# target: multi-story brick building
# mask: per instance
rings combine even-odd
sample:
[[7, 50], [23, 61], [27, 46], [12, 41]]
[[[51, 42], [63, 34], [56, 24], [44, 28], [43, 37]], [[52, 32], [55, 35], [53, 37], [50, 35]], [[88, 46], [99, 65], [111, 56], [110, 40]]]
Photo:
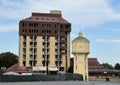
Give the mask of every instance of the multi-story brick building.
[[32, 70], [32, 71], [36, 70], [39, 71], [43, 71], [47, 70], [46, 67], [48, 67], [48, 70], [51, 71], [55, 71], [55, 70], [59, 72], [60, 71], [67, 72], [68, 69], [70, 64], [70, 37], [71, 27], [71, 23], [70, 23], [64, 19], [62, 17], [61, 11], [60, 11], [53, 10], [49, 12], [51, 13], [32, 13], [32, 16], [28, 18], [21, 20], [19, 24], [19, 66], [25, 66]]

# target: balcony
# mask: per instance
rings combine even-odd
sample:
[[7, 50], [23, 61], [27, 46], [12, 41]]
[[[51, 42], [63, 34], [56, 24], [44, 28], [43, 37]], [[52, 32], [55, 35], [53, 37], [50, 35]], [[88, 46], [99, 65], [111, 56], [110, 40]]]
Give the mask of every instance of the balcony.
[[27, 49], [23, 48], [23, 54], [26, 54], [26, 50]]
[[67, 47], [65, 46], [60, 46], [60, 49], [67, 49]]
[[49, 52], [42, 52], [43, 55], [49, 55]]
[[36, 48], [38, 46], [36, 44], [32, 44], [31, 46], [30, 44], [31, 48]]
[[23, 58], [23, 61], [26, 61], [26, 58]]
[[31, 56], [30, 61], [36, 61], [36, 58], [32, 57]]
[[47, 59], [44, 59], [41, 61], [46, 62], [51, 62]]
[[66, 44], [66, 40], [60, 40], [61, 45], [62, 44]]
[[56, 61], [62, 61], [62, 60], [57, 58]]
[[68, 53], [64, 50], [61, 50], [60, 52], [61, 54], [65, 54]]

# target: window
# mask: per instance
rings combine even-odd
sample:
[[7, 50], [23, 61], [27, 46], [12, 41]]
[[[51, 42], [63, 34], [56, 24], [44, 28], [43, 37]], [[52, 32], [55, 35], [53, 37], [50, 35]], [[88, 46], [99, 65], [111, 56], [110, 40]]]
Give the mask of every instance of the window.
[[56, 60], [58, 57], [58, 55], [55, 55]]
[[56, 67], [58, 64], [58, 62], [56, 60], [55, 63]]
[[38, 29], [36, 31], [38, 34]]
[[60, 71], [64, 71], [64, 67], [60, 67]]
[[45, 66], [45, 61], [42, 61], [43, 66]]
[[56, 41], [55, 46], [58, 46], [58, 43]]
[[49, 41], [48, 43], [47, 41], [47, 47], [50, 45]]
[[33, 23], [29, 23], [29, 26], [32, 27], [33, 27]]
[[72, 25], [69, 24], [65, 25], [65, 28], [70, 28], [71, 26]]
[[31, 29], [29, 31], [31, 34]]
[[37, 38], [35, 35], [34, 38], [35, 42]]
[[22, 27], [23, 26], [26, 24], [22, 23]]
[[26, 58], [26, 55], [24, 53], [23, 55], [23, 59], [25, 62]]
[[34, 60], [36, 60], [37, 56], [38, 55], [34, 55]]
[[26, 47], [26, 42], [23, 42], [23, 47]]
[[45, 39], [45, 37], [41, 37], [44, 39]]
[[33, 66], [36, 66], [36, 63], [38, 62], [34, 61], [33, 64]]
[[36, 25], [38, 24], [34, 23], [34, 27], [38, 26]]
[[45, 49], [43, 47], [42, 51], [45, 52]]
[[31, 31], [33, 34], [33, 29]]
[[34, 49], [34, 54], [36, 54], [37, 50], [38, 49]]
[[26, 48], [23, 48], [23, 53], [26, 54]]
[[27, 32], [27, 30], [25, 29], [23, 29], [23, 32]]
[[44, 20], [44, 18], [41, 19]]
[[22, 26], [26, 26], [27, 24], [23, 22], [22, 25]]
[[30, 52], [32, 55], [33, 51], [33, 48], [30, 48]]
[[55, 49], [55, 52], [58, 52], [58, 49]]
[[33, 45], [33, 42], [30, 42], [30, 45]]
[[37, 45], [37, 42], [34, 42], [34, 47], [38, 46]]
[[36, 18], [37, 21], [39, 18]]
[[26, 66], [26, 61], [23, 61], [23, 65]]
[[49, 60], [49, 55], [47, 55], [47, 60]]
[[[38, 33], [38, 29], [30, 29], [29, 32], [32, 33]], [[27, 30], [26, 31], [27, 33]]]
[[55, 33], [58, 33], [58, 30], [55, 30]]
[[47, 23], [43, 23], [42, 26], [44, 28], [50, 28], [51, 26], [51, 24]]
[[42, 33], [51, 33], [51, 30], [42, 30]]
[[61, 23], [60, 27], [62, 28], [63, 26]]
[[45, 46], [45, 42], [43, 42], [42, 45]]
[[51, 50], [47, 49], [47, 53], [48, 52]]
[[32, 61], [29, 62], [30, 66], [32, 66]]
[[23, 36], [23, 42], [26, 42], [26, 37]]
[[59, 24], [55, 24], [55, 26], [54, 24], [55, 28], [59, 28]]

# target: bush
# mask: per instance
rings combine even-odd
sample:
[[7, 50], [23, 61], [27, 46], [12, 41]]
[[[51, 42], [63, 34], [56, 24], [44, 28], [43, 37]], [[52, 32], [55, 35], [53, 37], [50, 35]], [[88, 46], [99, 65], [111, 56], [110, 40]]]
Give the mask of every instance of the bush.
[[21, 75], [17, 76], [9, 75], [1, 75], [0, 78], [0, 82], [19, 82], [23, 81], [21, 82], [26, 81], [60, 81], [73, 80], [78, 80], [82, 81], [83, 80], [82, 75], [76, 74], [63, 74], [59, 75], [25, 75], [27, 76], [23, 75], [25, 76]]
[[0, 74], [1, 76], [4, 72], [1, 68], [0, 70]]

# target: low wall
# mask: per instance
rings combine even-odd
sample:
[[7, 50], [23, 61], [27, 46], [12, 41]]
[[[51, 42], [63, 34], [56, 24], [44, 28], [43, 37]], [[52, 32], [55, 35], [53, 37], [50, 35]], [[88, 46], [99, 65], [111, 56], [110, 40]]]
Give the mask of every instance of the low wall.
[[[106, 81], [106, 77], [104, 76], [100, 76], [98, 77], [94, 76], [90, 76], [89, 79], [91, 81]], [[120, 77], [113, 77], [107, 76], [107, 79], [108, 77], [110, 81], [119, 81], [120, 83]]]
[[60, 81], [73, 80], [78, 80], [82, 81], [83, 79], [82, 75], [76, 74], [63, 74], [59, 75], [16, 75], [18, 76], [10, 75], [4, 75], [0, 76], [0, 82], [17, 82], [30, 81]]

